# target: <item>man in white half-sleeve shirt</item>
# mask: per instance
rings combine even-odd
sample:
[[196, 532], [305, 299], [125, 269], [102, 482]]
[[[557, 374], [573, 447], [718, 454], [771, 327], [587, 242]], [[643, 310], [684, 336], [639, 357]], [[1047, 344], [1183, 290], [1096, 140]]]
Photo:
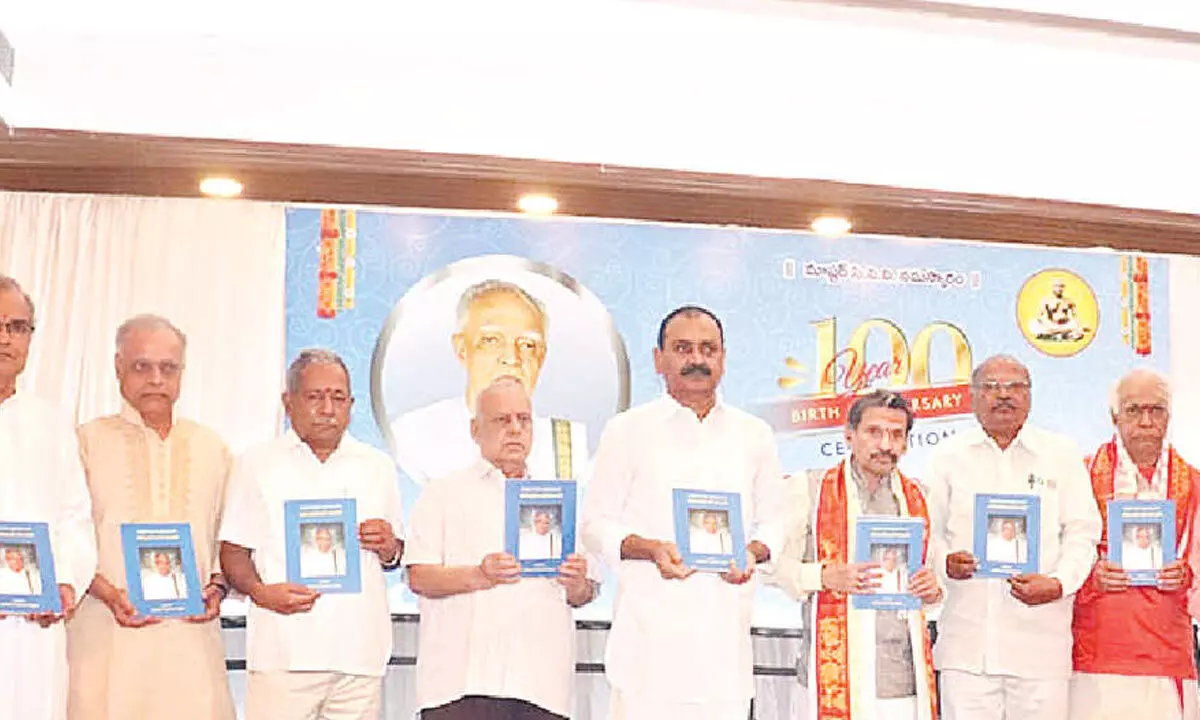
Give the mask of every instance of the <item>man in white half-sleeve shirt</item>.
[[533, 422], [530, 400], [520, 380], [503, 376], [480, 393], [471, 427], [481, 457], [471, 467], [433, 481], [420, 496], [412, 512], [412, 530], [406, 556], [411, 589], [421, 598], [416, 686], [417, 702], [422, 720], [552, 720], [570, 717], [575, 665], [575, 627], [571, 610], [594, 599], [597, 588], [584, 557], [573, 553], [564, 561], [557, 578], [521, 578], [518, 560], [504, 551], [506, 481], [526, 478]]
[[[34, 328], [34, 303], [14, 279], [0, 274], [0, 522], [43, 522], [49, 525], [52, 552], [64, 614], [0, 617], [0, 717], [28, 720], [66, 720], [68, 673], [64, 619], [69, 619], [90, 583], [98, 562], [90, 499], [80, 461], [74, 424], [57, 409], [39, 399], [17, 391], [16, 382], [26, 363]], [[38, 558], [39, 566], [48, 559]]]
[[[336, 353], [305, 349], [289, 367], [283, 403], [292, 427], [285, 435], [240, 457], [235, 465], [221, 531], [221, 565], [230, 584], [253, 601], [248, 611], [246, 720], [330, 720], [378, 718], [383, 678], [391, 653], [392, 632], [383, 571], [399, 567], [403, 550], [401, 505], [394, 467], [389, 457], [346, 434], [353, 402], [347, 369]], [[284, 505], [287, 500], [355, 499], [359, 525], [361, 592], [321, 595], [304, 586], [287, 582]]]
[[[786, 506], [781, 470], [773, 434], [766, 423], [720, 401], [716, 391], [724, 370], [725, 347], [722, 326], [709, 310], [689, 305], [671, 312], [662, 322], [654, 355], [655, 367], [666, 383], [666, 396], [618, 415], [609, 422], [600, 441], [582, 515], [582, 532], [588, 553], [601, 554], [620, 579], [606, 655], [606, 672], [611, 685], [610, 718], [617, 720], [659, 720], [667, 717], [694, 720], [745, 720], [754, 691], [750, 626], [755, 583], [750, 581], [756, 564], [767, 562], [781, 546]], [[739, 493], [748, 542], [745, 570], [732, 567], [724, 574], [697, 573], [684, 565], [676, 543], [672, 495], [675, 488]]]
[[[980, 426], [961, 433], [939, 446], [931, 458], [927, 475], [935, 569], [943, 575], [947, 593], [934, 648], [935, 665], [941, 672], [942, 707], [944, 720], [1061, 720], [1068, 717], [1069, 682], [1072, 671], [1072, 633], [1073, 597], [1091, 571], [1101, 523], [1081, 452], [1072, 440], [1025, 424], [1031, 407], [1031, 384], [1028, 369], [1013, 357], [997, 356], [985, 360], [972, 374], [973, 409]], [[974, 578], [979, 559], [972, 555], [976, 493], [1035, 494], [1040, 500], [1039, 571], [1006, 579]]]

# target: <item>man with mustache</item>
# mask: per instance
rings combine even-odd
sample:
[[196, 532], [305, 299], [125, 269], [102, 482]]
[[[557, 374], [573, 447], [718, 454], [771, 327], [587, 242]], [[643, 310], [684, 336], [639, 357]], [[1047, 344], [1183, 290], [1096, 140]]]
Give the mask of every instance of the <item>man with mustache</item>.
[[[1071, 629], [1073, 597], [1090, 573], [1102, 526], [1080, 451], [1070, 439], [1026, 424], [1031, 405], [1031, 383], [1027, 368], [1013, 357], [989, 357], [974, 370], [971, 380], [972, 403], [979, 427], [960, 432], [937, 448], [929, 461], [928, 482], [934, 565], [946, 587], [946, 600], [939, 618], [934, 660], [941, 673], [942, 712], [946, 720], [1061, 720], [1067, 717], [1072, 645]], [[1040, 498], [1040, 550], [1038, 571], [1004, 579], [974, 578], [979, 561], [972, 553], [976, 520], [974, 509], [976, 493], [1032, 494]]]
[[[601, 438], [582, 513], [582, 535], [587, 552], [602, 556], [620, 579], [606, 655], [606, 672], [612, 688], [609, 715], [613, 720], [658, 720], [662, 718], [688, 718], [692, 720], [745, 720], [754, 692], [750, 622], [755, 584], [751, 581], [756, 564], [768, 562], [781, 547], [786, 512], [781, 471], [773, 434], [765, 422], [722, 402], [716, 390], [724, 372], [725, 350], [722, 325], [710, 310], [688, 305], [669, 312], [660, 325], [653, 363], [666, 384], [666, 396], [618, 415], [608, 423]], [[674, 488], [739, 493], [748, 542], [744, 569], [734, 562], [724, 574], [697, 573], [685, 565], [675, 543]]]
[[[251, 599], [248, 617], [246, 720], [324, 720], [379, 717], [383, 678], [391, 655], [392, 631], [384, 573], [399, 568], [403, 551], [401, 505], [394, 466], [388, 456], [347, 434], [353, 402], [348, 371], [341, 357], [327, 350], [311, 349], [300, 352], [288, 369], [282, 402], [291, 426], [284, 436], [243, 454], [234, 465], [221, 533], [221, 565], [231, 585]], [[287, 500], [354, 499], [359, 526], [361, 592], [322, 595], [305, 586], [288, 582], [284, 507]]]
[[35, 327], [34, 302], [14, 279], [0, 274], [0, 464], [0, 522], [47, 522], [63, 614], [0, 617], [0, 677], [4, 678], [4, 716], [24, 720], [65, 720], [67, 708], [68, 674], [65, 622], [74, 616], [77, 601], [86, 592], [96, 570], [96, 550], [89, 495], [80, 463], [74, 423], [54, 406], [17, 388], [17, 378], [24, 371]]
[[[1135, 567], [1136, 557], [1123, 557], [1125, 568], [1108, 560], [1108, 545], [1122, 539], [1107, 537], [1107, 522], [1101, 527], [1100, 558], [1074, 600], [1074, 673], [1071, 683], [1071, 720], [1102, 720], [1140, 718], [1198, 720], [1196, 672], [1187, 591], [1193, 587], [1193, 571], [1188, 561], [1197, 562], [1189, 542], [1195, 531], [1195, 471], [1166, 440], [1170, 420], [1171, 394], [1167, 380], [1154, 370], [1140, 369], [1128, 373], [1116, 384], [1111, 398], [1110, 413], [1116, 435], [1098, 448], [1089, 463], [1092, 487], [1103, 520], [1107, 520], [1109, 499], [1133, 498], [1174, 501], [1178, 559], [1159, 570], [1157, 587], [1131, 587], [1126, 570]], [[1150, 541], [1149, 528], [1138, 526], [1135, 533]]]
[[[151, 720], [169, 706], [180, 720], [233, 720], [235, 713], [225, 673], [225, 657], [218, 616], [227, 588], [218, 568], [217, 535], [231, 462], [226, 445], [212, 429], [176, 415], [186, 363], [187, 337], [166, 317], [139, 314], [123, 323], [116, 332], [114, 366], [122, 400], [121, 412], [87, 422], [79, 430], [80, 449], [91, 495], [100, 565], [68, 631], [71, 679], [70, 720]], [[143, 578], [126, 576], [121, 531], [123, 523], [186, 523], [190, 526], [199, 577], [205, 587], [191, 589], [202, 596], [205, 611], [195, 618], [162, 620], [139, 615], [129, 600], [128, 585]], [[189, 589], [166, 553], [155, 553], [143, 579], [144, 596], [182, 597]]]
[[[809, 717], [819, 720], [836, 718], [867, 720], [929, 720], [937, 717], [937, 690], [934, 684], [930, 640], [924, 612], [852, 610], [849, 595], [883, 592], [880, 562], [855, 563], [856, 517], [871, 515], [921, 518], [929, 526], [925, 496], [917, 482], [900, 473], [896, 465], [905, 452], [914, 417], [908, 402], [898, 393], [880, 389], [859, 397], [850, 407], [845, 436], [851, 452], [848, 459], [828, 471], [792, 509], [795, 524], [771, 579], [793, 598], [806, 602], [809, 644], [802, 662], [801, 682], [808, 687]], [[934, 573], [924, 562], [908, 579], [908, 591], [927, 605], [938, 602], [944, 592]], [[885, 553], [890, 572], [896, 572], [896, 549], [890, 547]], [[900, 583], [894, 580], [890, 592], [897, 592]]]

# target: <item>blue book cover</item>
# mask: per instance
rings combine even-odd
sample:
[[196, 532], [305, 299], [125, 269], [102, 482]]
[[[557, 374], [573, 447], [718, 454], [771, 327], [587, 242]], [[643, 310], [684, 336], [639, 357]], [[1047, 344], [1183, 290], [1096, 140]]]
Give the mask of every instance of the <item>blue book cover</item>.
[[322, 593], [361, 593], [360, 552], [355, 500], [345, 498], [292, 500], [285, 502], [285, 534], [288, 582], [300, 584]]
[[1177, 544], [1175, 502], [1171, 500], [1146, 500], [1125, 499], [1108, 501], [1108, 526], [1107, 531], [1109, 560], [1129, 574], [1131, 586], [1157, 586], [1158, 574], [1162, 567], [1175, 561]]
[[702, 571], [723, 573], [729, 571], [731, 561], [735, 562], [737, 567], [744, 570], [746, 566], [746, 547], [739, 493], [735, 493], [690, 489], [674, 489], [673, 494], [676, 544], [686, 566]]
[[0, 522], [0, 545], [4, 561], [0, 568], [0, 614], [18, 615], [62, 612], [62, 604], [57, 582], [48, 524], [40, 522]]
[[974, 541], [973, 553], [980, 563], [974, 577], [989, 578], [1006, 578], [1040, 571], [1040, 497], [1032, 494], [992, 494], [980, 493], [975, 496]]
[[199, 577], [190, 525], [186, 523], [123, 523], [120, 528], [129, 600], [140, 615], [163, 617], [191, 617], [204, 615], [203, 586]]
[[506, 483], [505, 500], [505, 551], [517, 559], [521, 567], [521, 575], [527, 577], [556, 577], [564, 560], [575, 551], [577, 483], [572, 481], [511, 480]]
[[923, 566], [924, 521], [919, 518], [911, 518], [888, 516], [863, 516], [856, 519], [855, 563], [875, 562], [880, 564], [879, 588], [872, 594], [854, 594], [852, 606], [856, 609], [877, 610], [912, 610], [921, 608], [921, 600], [907, 590], [909, 578]]

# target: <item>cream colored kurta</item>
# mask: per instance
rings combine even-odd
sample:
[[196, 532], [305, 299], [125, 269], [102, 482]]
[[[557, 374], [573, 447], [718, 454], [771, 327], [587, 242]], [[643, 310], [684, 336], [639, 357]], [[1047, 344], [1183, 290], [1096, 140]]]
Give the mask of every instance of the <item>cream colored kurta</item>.
[[[189, 522], [197, 557], [197, 568], [202, 584], [218, 571], [217, 536], [232, 457], [215, 432], [189, 421], [177, 421], [165, 440], [145, 426], [137, 412], [127, 405], [121, 414], [91, 421], [79, 429], [80, 449], [92, 499], [99, 551], [99, 572], [117, 588], [128, 588], [120, 532], [122, 522]], [[131, 629], [118, 626], [107, 606], [88, 595], [68, 631], [71, 680], [69, 720], [151, 720], [168, 716], [176, 720], [232, 720], [235, 716], [224, 665], [224, 651], [218, 620], [198, 625], [172, 618], [153, 626]]]

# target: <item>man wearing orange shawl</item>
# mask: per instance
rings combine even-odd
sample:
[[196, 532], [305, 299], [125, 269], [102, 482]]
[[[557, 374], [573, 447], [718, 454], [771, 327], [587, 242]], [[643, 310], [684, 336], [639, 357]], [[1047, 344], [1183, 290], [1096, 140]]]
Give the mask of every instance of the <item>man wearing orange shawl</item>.
[[849, 410], [846, 436], [851, 458], [826, 472], [810, 491], [812, 514], [798, 519], [771, 580], [795, 598], [809, 601], [807, 671], [800, 673], [808, 688], [808, 717], [817, 720], [936, 720], [937, 704], [930, 640], [923, 611], [897, 612], [853, 609], [849, 595], [872, 592], [879, 588], [881, 574], [879, 562], [854, 563], [856, 535], [853, 527], [858, 516], [883, 515], [922, 518], [926, 525], [924, 555], [908, 582], [908, 590], [927, 604], [938, 602], [943, 592], [927, 564], [929, 523], [924, 495], [916, 482], [899, 473], [895, 466], [907, 448], [907, 439], [914, 419], [907, 401], [896, 393], [878, 390], [858, 398]]
[[[1093, 491], [1105, 523], [1099, 547], [1100, 558], [1076, 598], [1073, 624], [1074, 646], [1069, 720], [1129, 720], [1134, 717], [1159, 720], [1199, 720], [1195, 662], [1187, 593], [1194, 575], [1188, 564], [1195, 515], [1194, 470], [1165, 441], [1170, 413], [1170, 392], [1166, 379], [1152, 370], [1135, 370], [1121, 379], [1115, 389], [1110, 408], [1117, 436], [1099, 447], [1089, 463]], [[1107, 543], [1122, 541], [1107, 538], [1108, 501], [1121, 498], [1168, 499], [1175, 501], [1178, 560], [1163, 567], [1158, 576], [1158, 587], [1130, 587], [1128, 574], [1107, 559]]]

